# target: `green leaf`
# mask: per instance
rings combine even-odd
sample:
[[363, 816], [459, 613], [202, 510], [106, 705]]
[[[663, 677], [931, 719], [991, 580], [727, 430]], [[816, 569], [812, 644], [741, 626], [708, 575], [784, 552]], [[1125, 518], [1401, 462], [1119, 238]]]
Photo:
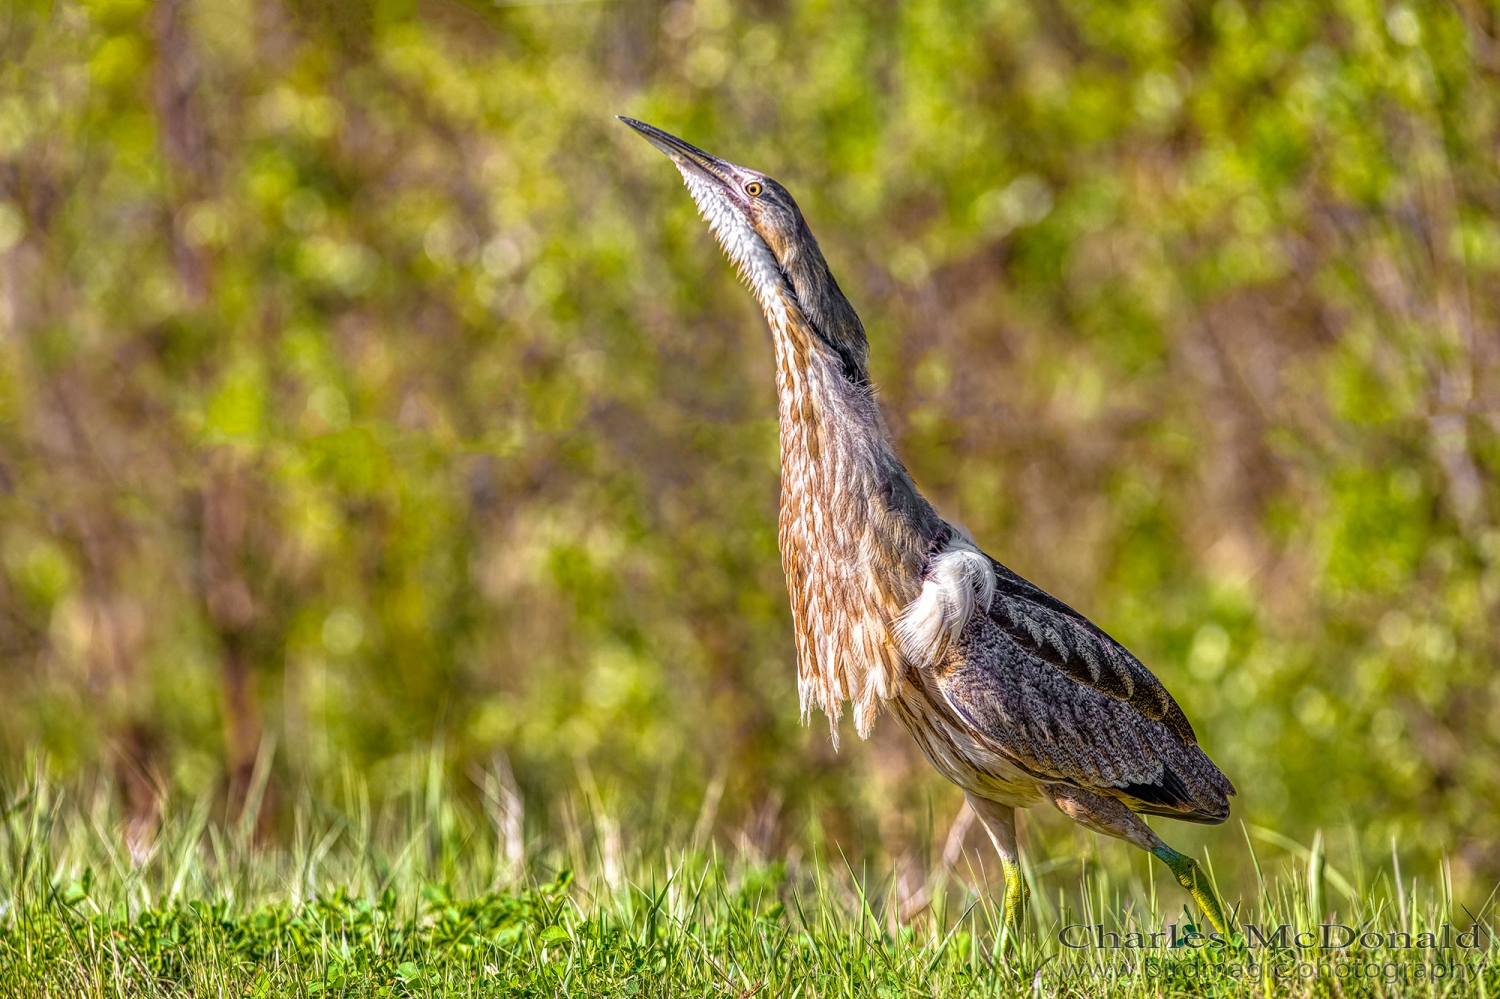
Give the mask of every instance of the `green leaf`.
[[572, 939], [567, 930], [560, 926], [554, 925], [546, 928], [539, 934], [538, 941], [544, 946], [551, 946], [565, 944], [571, 944]]

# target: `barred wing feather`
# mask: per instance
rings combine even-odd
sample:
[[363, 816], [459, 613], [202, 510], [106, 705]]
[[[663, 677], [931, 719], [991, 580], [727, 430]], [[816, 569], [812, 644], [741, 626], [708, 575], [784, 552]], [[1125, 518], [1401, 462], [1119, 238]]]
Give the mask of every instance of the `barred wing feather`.
[[1155, 676], [1126, 649], [1077, 612], [996, 562], [997, 590], [987, 615], [975, 615], [934, 672], [934, 681], [950, 708], [993, 748], [1038, 778], [1114, 794], [1138, 811], [1203, 822], [1221, 822], [1228, 814], [1233, 786], [1202, 750], [1183, 712]]

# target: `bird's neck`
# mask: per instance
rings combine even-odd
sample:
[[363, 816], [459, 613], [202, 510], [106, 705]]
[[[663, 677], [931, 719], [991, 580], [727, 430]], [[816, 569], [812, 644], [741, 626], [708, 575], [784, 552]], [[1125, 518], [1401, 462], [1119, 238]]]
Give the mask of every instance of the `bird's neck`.
[[856, 386], [868, 386], [868, 342], [861, 320], [831, 272], [816, 240], [799, 218], [799, 233], [783, 246], [777, 262], [778, 269], [790, 288], [796, 308], [790, 312], [793, 320], [799, 316], [815, 340], [836, 358], [844, 378]]
[[921, 496], [895, 454], [868, 380], [850, 377], [847, 357], [808, 321], [794, 295], [765, 304], [775, 344], [780, 423], [782, 489], [779, 540], [792, 603], [804, 715], [815, 703], [836, 722], [845, 699], [853, 702], [857, 731], [866, 735], [883, 701], [894, 694], [902, 666], [890, 629], [903, 608], [919, 594], [928, 549], [945, 526]]

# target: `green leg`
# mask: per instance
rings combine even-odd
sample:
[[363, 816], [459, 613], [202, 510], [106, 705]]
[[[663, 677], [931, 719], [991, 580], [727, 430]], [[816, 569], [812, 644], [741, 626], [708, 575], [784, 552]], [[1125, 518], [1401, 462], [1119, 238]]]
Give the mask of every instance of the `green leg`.
[[972, 795], [967, 795], [969, 804], [988, 832], [1000, 858], [1005, 882], [1004, 911], [1002, 930], [1002, 940], [1012, 946], [1018, 946], [1029, 899], [1029, 890], [1021, 871], [1015, 828], [1015, 808]]
[[1163, 844], [1150, 851], [1171, 869], [1179, 884], [1188, 891], [1203, 911], [1204, 915], [1217, 931], [1227, 935], [1228, 925], [1222, 904], [1202, 869], [1191, 857], [1177, 852]]
[[1019, 862], [1002, 858], [1002, 867], [1005, 881], [1004, 914], [1003, 931], [1013, 943], [1018, 940], [1026, 915], [1030, 892], [1023, 876]]

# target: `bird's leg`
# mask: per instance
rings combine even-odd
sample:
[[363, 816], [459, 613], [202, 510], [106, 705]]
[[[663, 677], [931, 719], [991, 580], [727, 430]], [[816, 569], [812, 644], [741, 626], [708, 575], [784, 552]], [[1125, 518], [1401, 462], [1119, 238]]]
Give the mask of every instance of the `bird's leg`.
[[1159, 858], [1169, 866], [1179, 884], [1187, 889], [1216, 931], [1227, 934], [1228, 926], [1223, 906], [1205, 874], [1193, 859], [1169, 848], [1141, 818], [1117, 799], [1089, 792], [1069, 785], [1054, 784], [1043, 786], [1043, 790], [1063, 813], [1085, 827], [1100, 833], [1125, 840]]
[[1004, 910], [1002, 938], [1013, 942], [1017, 941], [1025, 918], [1030, 893], [1021, 870], [1015, 830], [1015, 809], [967, 793], [968, 803], [984, 825], [1000, 857], [1005, 881]]
[[1208, 879], [1196, 861], [1189, 856], [1179, 853], [1158, 840], [1158, 845], [1148, 851], [1164, 862], [1171, 869], [1179, 884], [1187, 890], [1203, 910], [1205, 916], [1217, 931], [1227, 935], [1227, 924], [1222, 905]]

